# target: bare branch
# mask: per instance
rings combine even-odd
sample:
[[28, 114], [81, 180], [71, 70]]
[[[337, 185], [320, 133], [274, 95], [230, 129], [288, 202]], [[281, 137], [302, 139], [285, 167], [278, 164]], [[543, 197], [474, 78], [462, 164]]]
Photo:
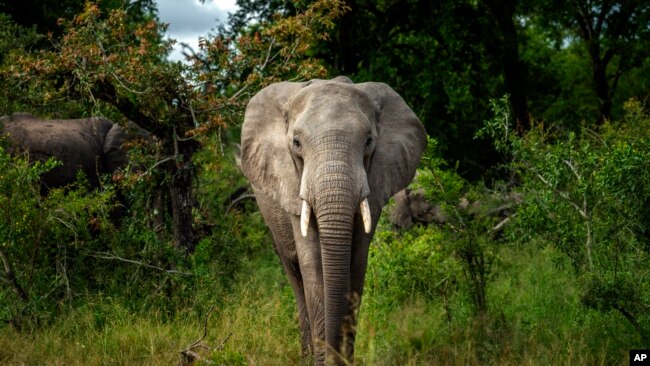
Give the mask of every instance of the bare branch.
[[231, 202], [224, 213], [228, 214], [230, 210], [234, 207], [234, 205], [241, 201], [245, 199], [255, 198], [255, 195], [253, 194], [244, 194]]
[[[69, 229], [71, 230], [74, 235], [75, 239], [75, 242], [78, 238], [78, 235], [71, 224], [56, 216], [51, 216], [50, 219], [54, 219], [60, 222]], [[59, 211], [58, 209], [57, 211]]]
[[171, 274], [177, 274], [187, 276], [193, 276], [193, 274], [188, 272], [184, 272], [175, 270], [167, 269], [153, 265], [138, 261], [129, 259], [122, 258], [111, 253], [103, 252], [91, 252], [90, 256], [102, 259], [111, 260], [115, 260], [133, 264], [162, 271]]
[[175, 156], [179, 156], [180, 155], [179, 150], [178, 141], [178, 137], [177, 133], [176, 126], [173, 126], [173, 136], [172, 134], [174, 149]]
[[584, 127], [585, 130], [594, 137], [596, 137], [603, 145], [609, 149], [609, 147], [607, 143], [598, 133], [591, 129], [586, 127]]
[[277, 55], [277, 52], [271, 59], [271, 53], [272, 49], [275, 44], [275, 38], [272, 38], [268, 49], [264, 63], [261, 65], [260, 70], [261, 71], [265, 69], [269, 62], [273, 60]]
[[111, 73], [117, 82], [126, 90], [133, 93], [138, 94], [145, 94], [145, 92], [138, 91], [128, 88], [113, 71], [112, 73]]
[[508, 216], [502, 220], [489, 231], [491, 233], [499, 232], [510, 220], [512, 217], [516, 216], [516, 213], [509, 216]]
[[587, 219], [587, 215], [586, 212], [581, 209], [576, 203], [571, 200], [566, 192], [561, 191], [556, 188], [541, 175], [539, 173], [535, 173], [538, 178], [539, 179], [556, 193], [579, 212], [579, 213], [583, 218]]
[[241, 94], [251, 85], [249, 84], [246, 85], [235, 93], [232, 97], [229, 98], [229, 101], [236, 101]]
[[582, 179], [582, 178], [577, 171], [577, 170], [573, 164], [568, 160], [563, 160], [563, 161], [570, 169], [579, 181], [583, 180]]
[[149, 168], [148, 168], [146, 173], [149, 173], [154, 170], [153, 169], [162, 164], [168, 161], [178, 158], [178, 156], [177, 155], [173, 155], [165, 158], [157, 162]]
[[209, 318], [213, 310], [215, 305], [213, 303], [206, 314], [204, 321], [204, 331], [201, 337], [193, 342], [187, 349], [191, 349], [200, 344], [203, 339], [207, 336], [208, 324]]
[[196, 117], [195, 112], [192, 106], [191, 100], [187, 103], [191, 114], [192, 119], [194, 123], [195, 128], [197, 128], [199, 127], [199, 123]]

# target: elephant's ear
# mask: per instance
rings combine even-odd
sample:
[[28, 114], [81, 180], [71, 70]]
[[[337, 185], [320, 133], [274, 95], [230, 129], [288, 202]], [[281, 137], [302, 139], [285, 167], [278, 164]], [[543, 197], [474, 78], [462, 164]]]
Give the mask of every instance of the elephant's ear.
[[285, 210], [296, 215], [300, 213], [300, 204], [299, 191], [300, 179], [291, 156], [286, 135], [288, 127], [285, 114], [284, 107], [288, 100], [308, 83], [281, 82], [273, 84], [263, 89], [254, 96], [247, 105], [241, 136], [241, 166], [243, 174], [247, 177], [255, 190], [260, 191], [278, 201]]
[[108, 172], [112, 172], [126, 165], [128, 157], [126, 150], [122, 146], [126, 140], [126, 134], [124, 129], [116, 123], [106, 120], [102, 120], [106, 124], [111, 123], [112, 125], [108, 131], [104, 140], [103, 150], [106, 169]]
[[426, 133], [420, 121], [398, 93], [387, 85], [382, 83], [367, 82], [355, 85], [366, 93], [375, 103], [377, 110], [377, 126], [378, 139], [375, 151], [370, 164], [368, 175], [372, 202], [379, 207], [383, 207], [393, 195], [408, 185], [414, 176], [422, 154], [426, 146]]

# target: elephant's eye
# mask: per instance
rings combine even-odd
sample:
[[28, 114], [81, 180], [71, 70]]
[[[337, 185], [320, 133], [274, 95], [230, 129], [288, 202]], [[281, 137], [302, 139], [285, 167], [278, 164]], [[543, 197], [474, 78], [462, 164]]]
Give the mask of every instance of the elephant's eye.
[[294, 137], [293, 140], [293, 146], [297, 149], [299, 149], [301, 147], [301, 143], [298, 138]]
[[370, 136], [368, 136], [366, 140], [365, 145], [366, 147], [370, 147], [373, 141], [372, 137]]

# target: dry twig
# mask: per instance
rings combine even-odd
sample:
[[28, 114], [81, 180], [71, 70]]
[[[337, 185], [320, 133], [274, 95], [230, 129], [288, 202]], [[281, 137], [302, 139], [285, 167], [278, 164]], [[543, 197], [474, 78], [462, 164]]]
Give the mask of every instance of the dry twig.
[[176, 274], [188, 276], [193, 276], [193, 274], [188, 272], [176, 271], [178, 270], [167, 269], [146, 263], [134, 260], [119, 257], [111, 253], [103, 252], [91, 252], [90, 256], [102, 259], [112, 260], [116, 260], [137, 265], [158, 270], [166, 272], [172, 274]]
[[207, 336], [208, 328], [208, 324], [209, 318], [214, 308], [214, 303], [208, 311], [205, 317], [203, 333], [201, 337], [194, 341], [185, 349], [179, 352], [179, 366], [188, 366], [193, 364], [198, 361], [204, 361], [204, 358], [195, 350], [202, 349], [214, 351], [218, 351], [223, 349], [226, 342], [233, 335], [230, 332], [220, 343], [217, 347], [211, 347], [203, 343], [203, 339]]

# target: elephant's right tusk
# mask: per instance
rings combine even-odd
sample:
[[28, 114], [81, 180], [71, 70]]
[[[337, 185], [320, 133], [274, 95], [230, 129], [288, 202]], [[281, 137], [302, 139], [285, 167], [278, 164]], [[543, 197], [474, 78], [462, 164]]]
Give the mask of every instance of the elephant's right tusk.
[[307, 236], [309, 224], [311, 213], [311, 208], [308, 203], [304, 200], [303, 199], [303, 203], [302, 207], [300, 220], [301, 232], [302, 236], [305, 237]]
[[360, 205], [360, 209], [363, 222], [364, 226], [365, 233], [370, 233], [371, 231], [372, 222], [368, 200], [366, 197], [361, 203]]

